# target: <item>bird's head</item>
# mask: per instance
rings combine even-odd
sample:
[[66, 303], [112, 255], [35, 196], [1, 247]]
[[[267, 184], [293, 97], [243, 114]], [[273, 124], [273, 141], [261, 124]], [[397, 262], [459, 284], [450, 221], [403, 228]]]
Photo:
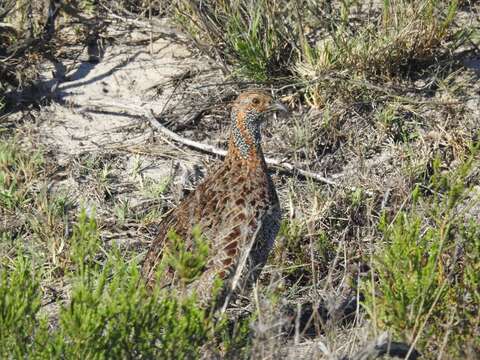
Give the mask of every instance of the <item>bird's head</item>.
[[244, 159], [255, 154], [261, 144], [260, 126], [268, 114], [277, 111], [287, 111], [286, 107], [282, 104], [278, 102], [274, 102], [273, 98], [267, 93], [260, 90], [253, 90], [244, 92], [238, 96], [232, 107], [231, 117], [232, 125], [231, 141]]

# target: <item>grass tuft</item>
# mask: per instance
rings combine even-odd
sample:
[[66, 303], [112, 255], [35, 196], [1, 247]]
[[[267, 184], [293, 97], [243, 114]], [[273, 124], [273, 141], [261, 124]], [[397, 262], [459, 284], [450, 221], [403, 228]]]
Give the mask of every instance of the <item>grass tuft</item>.
[[212, 48], [216, 56], [225, 62], [225, 65], [234, 65], [237, 74], [241, 77], [265, 83], [272, 76], [288, 75], [291, 71], [288, 67], [290, 45], [284, 41], [289, 37], [289, 26], [281, 17], [283, 13], [282, 8], [285, 3], [271, 0], [251, 1], [205, 1], [198, 4], [192, 1], [179, 0], [176, 4], [176, 19], [193, 37], [201, 49]]

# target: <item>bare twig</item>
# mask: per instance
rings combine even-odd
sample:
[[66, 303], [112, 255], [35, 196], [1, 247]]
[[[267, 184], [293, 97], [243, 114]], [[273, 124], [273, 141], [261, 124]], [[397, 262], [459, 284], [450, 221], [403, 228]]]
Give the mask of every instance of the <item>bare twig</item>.
[[170, 130], [161, 124], [155, 117], [152, 110], [147, 115], [151, 126], [165, 135], [169, 138], [175, 141], [187, 146], [203, 152], [216, 155], [224, 158], [227, 152], [214, 146], [197, 142], [183, 137]]
[[[299, 174], [304, 177], [333, 186], [339, 186], [341, 185], [328, 178], [324, 177], [317, 173], [301, 169], [289, 163], [276, 159], [267, 157], [266, 160], [267, 164], [273, 166], [277, 167], [287, 172]], [[356, 190], [356, 188], [352, 188], [352, 190]]]
[[[207, 153], [216, 155], [224, 158], [227, 152], [214, 146], [197, 142], [183, 137], [170, 130], [161, 124], [155, 117], [151, 110], [147, 115], [150, 123], [152, 127], [159, 131], [164, 135], [173, 140], [187, 146]], [[307, 178], [336, 187], [341, 186], [338, 183], [317, 173], [301, 169], [287, 162], [272, 158], [265, 158], [267, 165], [273, 166], [292, 174], [300, 175]], [[354, 191], [358, 189], [350, 187], [348, 188]], [[369, 191], [365, 191], [369, 195], [373, 194]]]
[[[103, 101], [97, 105], [105, 108], [106, 107], [113, 107], [132, 110], [136, 113], [140, 111], [144, 113], [149, 121], [150, 125], [167, 137], [179, 143], [202, 152], [218, 156], [222, 158], [226, 156], [227, 152], [212, 145], [205, 144], [183, 137], [172, 131], [160, 123], [156, 118], [152, 110], [145, 111], [143, 105], [127, 104], [116, 102], [106, 103]], [[299, 175], [309, 179], [336, 187], [343, 187], [352, 191], [358, 190], [358, 188], [349, 186], [344, 186], [329, 178], [327, 178], [317, 173], [301, 169], [287, 162], [278, 159], [266, 157], [265, 160], [268, 165], [275, 167], [291, 175]], [[369, 190], [361, 189], [365, 194], [372, 196], [373, 192]], [[91, 105], [95, 105], [92, 101]]]

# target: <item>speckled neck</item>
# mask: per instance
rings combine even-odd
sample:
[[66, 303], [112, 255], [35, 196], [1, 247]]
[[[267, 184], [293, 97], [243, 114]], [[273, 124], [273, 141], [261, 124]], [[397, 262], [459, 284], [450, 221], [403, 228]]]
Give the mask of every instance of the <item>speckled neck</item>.
[[245, 161], [253, 157], [257, 157], [262, 154], [261, 147], [261, 135], [259, 127], [260, 120], [259, 117], [262, 116], [255, 112], [251, 111], [239, 115], [234, 109], [231, 114], [231, 136], [230, 147], [234, 145], [235, 149], [229, 149], [230, 151], [237, 150], [233, 152], [238, 153]]

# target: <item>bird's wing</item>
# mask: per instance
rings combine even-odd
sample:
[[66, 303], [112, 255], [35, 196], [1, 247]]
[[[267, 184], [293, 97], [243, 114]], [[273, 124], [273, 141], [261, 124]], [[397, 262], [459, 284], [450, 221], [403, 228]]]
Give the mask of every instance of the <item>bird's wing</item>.
[[[218, 277], [225, 281], [230, 280], [237, 274], [242, 274], [251, 264], [247, 265], [240, 260], [250, 256], [250, 252], [258, 236], [262, 237], [265, 229], [262, 224], [263, 219], [273, 210], [277, 201], [275, 193], [270, 191], [269, 178], [259, 169], [259, 173], [241, 174], [244, 169], [224, 164], [181, 202], [179, 206], [166, 216], [163, 220], [157, 237], [152, 244], [145, 258], [142, 271], [148, 283], [152, 285], [155, 280], [155, 269], [163, 258], [168, 241], [168, 233], [170, 229], [174, 229], [176, 233], [184, 242], [186, 251], [194, 251], [194, 243], [191, 232], [194, 225], [199, 225], [203, 235], [207, 240], [209, 248], [208, 261], [203, 272], [198, 280], [199, 288], [206, 292], [210, 292], [214, 279]], [[161, 286], [170, 285], [174, 280], [174, 269], [168, 269], [161, 275]], [[253, 262], [259, 262], [254, 256]]]
[[[215, 199], [222, 199], [227, 188], [220, 187], [216, 185], [216, 179], [223, 173], [221, 167], [196, 188], [197, 189], [184, 198], [178, 206], [170, 212], [163, 218], [155, 240], [152, 243], [144, 259], [142, 267], [142, 273], [148, 284], [153, 285], [155, 278], [155, 271], [158, 265], [162, 261], [166, 248], [169, 244], [168, 237], [169, 230], [173, 230], [184, 242], [186, 252], [191, 250], [194, 243], [192, 237], [192, 230], [195, 225], [199, 225], [202, 230], [206, 230], [212, 226], [215, 220], [212, 214], [216, 212], [216, 208]], [[171, 281], [171, 270], [168, 274], [162, 275], [160, 286], [167, 286]]]

